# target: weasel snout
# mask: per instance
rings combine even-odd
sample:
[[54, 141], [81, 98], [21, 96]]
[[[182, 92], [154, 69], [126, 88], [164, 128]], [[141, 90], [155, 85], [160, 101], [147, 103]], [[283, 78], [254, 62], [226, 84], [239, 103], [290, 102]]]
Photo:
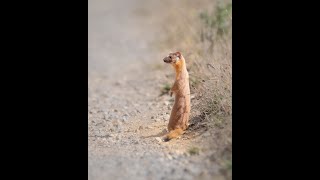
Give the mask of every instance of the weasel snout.
[[171, 58], [169, 57], [165, 57], [163, 60], [164, 62], [169, 63], [171, 62]]

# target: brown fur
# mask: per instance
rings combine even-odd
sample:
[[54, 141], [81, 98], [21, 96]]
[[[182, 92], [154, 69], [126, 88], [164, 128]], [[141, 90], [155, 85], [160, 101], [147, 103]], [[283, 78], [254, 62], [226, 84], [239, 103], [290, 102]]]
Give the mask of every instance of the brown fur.
[[190, 94], [189, 79], [189, 75], [186, 67], [186, 63], [184, 58], [180, 52], [171, 53], [163, 59], [165, 63], [170, 63], [174, 68], [176, 74], [174, 83], [170, 91], [170, 95], [175, 94], [175, 100], [174, 105], [171, 112], [168, 128], [169, 133], [165, 136], [164, 141], [168, 141], [181, 135], [188, 128], [188, 124], [190, 112]]

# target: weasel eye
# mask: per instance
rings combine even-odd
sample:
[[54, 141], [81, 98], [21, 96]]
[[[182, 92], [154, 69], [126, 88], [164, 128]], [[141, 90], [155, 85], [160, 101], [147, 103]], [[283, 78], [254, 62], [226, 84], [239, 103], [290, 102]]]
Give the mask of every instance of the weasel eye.
[[170, 59], [173, 57], [169, 56]]

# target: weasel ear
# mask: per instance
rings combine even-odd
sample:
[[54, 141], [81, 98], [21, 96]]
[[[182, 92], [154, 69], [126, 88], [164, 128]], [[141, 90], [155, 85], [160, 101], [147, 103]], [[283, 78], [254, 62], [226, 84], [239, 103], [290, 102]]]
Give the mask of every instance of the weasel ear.
[[175, 53], [180, 59], [181, 57], [181, 53], [179, 51]]

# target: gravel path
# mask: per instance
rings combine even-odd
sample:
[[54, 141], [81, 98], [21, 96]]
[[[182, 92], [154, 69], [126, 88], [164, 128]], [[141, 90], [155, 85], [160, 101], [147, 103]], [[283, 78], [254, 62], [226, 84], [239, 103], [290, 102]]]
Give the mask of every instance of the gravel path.
[[[215, 176], [218, 172], [218, 167], [208, 157], [210, 150], [206, 151], [203, 136], [209, 136], [205, 134], [198, 137], [187, 136], [168, 142], [161, 142], [154, 136], [165, 131], [173, 101], [168, 95], [159, 96], [161, 88], [166, 80], [166, 75], [174, 73], [170, 67], [161, 70], [154, 68], [156, 64], [162, 64], [163, 52], [157, 52], [149, 46], [153, 39], [158, 37], [156, 25], [157, 21], [153, 10], [157, 8], [159, 13], [166, 8], [160, 1], [134, 0], [128, 1], [114, 0], [110, 1], [94, 0], [89, 0], [89, 76], [88, 99], [89, 103], [88, 112], [88, 128], [89, 155], [88, 176], [89, 180], [106, 180], [129, 179], [133, 180], [148, 179], [186, 179], [221, 179], [221, 176]], [[190, 147], [201, 147], [202, 151], [197, 155], [188, 154]]]

